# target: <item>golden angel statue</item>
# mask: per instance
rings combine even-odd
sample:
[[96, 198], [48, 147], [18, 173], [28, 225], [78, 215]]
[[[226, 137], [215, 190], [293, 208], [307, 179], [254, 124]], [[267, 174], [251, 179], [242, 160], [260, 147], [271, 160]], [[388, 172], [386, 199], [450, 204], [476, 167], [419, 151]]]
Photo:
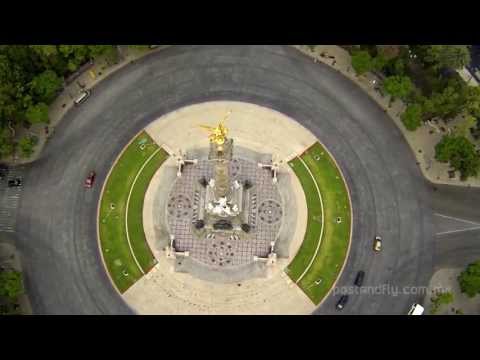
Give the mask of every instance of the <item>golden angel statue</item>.
[[223, 145], [227, 139], [228, 129], [223, 123], [227, 120], [231, 113], [231, 111], [229, 111], [225, 116], [223, 120], [215, 127], [204, 125], [200, 125], [200, 127], [208, 130], [210, 134], [209, 135], [210, 142], [212, 142], [218, 145]]

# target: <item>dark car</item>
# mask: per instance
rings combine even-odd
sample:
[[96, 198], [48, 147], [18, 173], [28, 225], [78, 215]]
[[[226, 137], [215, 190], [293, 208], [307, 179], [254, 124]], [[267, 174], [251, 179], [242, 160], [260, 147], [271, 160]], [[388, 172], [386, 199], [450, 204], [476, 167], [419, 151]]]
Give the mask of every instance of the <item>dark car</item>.
[[6, 176], [8, 173], [8, 166], [7, 166], [4, 164], [0, 164], [0, 180], [3, 180]]
[[18, 187], [22, 186], [22, 180], [18, 178], [10, 180], [8, 182], [8, 187]]
[[354, 282], [355, 285], [360, 287], [361, 286], [362, 286], [365, 274], [365, 272], [363, 271], [359, 271], [357, 274], [357, 275]]
[[94, 171], [91, 171], [85, 181], [84, 186], [87, 188], [91, 188], [93, 185], [95, 178], [96, 175]]
[[339, 311], [343, 310], [343, 309], [348, 301], [348, 295], [342, 295], [340, 299], [339, 300], [336, 305], [336, 309]]

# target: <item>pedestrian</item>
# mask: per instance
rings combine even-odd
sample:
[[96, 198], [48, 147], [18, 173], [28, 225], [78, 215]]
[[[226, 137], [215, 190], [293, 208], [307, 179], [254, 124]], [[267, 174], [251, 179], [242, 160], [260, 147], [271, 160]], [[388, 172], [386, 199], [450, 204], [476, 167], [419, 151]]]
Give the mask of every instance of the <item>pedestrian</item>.
[[336, 62], [336, 61], [335, 59], [332, 63], [332, 66], [335, 66]]

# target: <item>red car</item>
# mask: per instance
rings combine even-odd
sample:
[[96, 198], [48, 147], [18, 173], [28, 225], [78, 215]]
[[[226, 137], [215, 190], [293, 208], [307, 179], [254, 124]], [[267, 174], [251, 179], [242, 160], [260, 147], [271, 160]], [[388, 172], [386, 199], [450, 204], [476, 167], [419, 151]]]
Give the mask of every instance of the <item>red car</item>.
[[91, 171], [85, 181], [84, 186], [87, 188], [91, 188], [93, 185], [95, 179], [96, 173], [93, 171]]

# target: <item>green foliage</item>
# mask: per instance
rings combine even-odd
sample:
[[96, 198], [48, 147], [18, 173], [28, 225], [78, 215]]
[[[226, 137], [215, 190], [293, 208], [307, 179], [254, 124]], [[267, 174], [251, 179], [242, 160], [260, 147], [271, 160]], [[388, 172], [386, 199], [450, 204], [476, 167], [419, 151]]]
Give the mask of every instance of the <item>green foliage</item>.
[[99, 57], [104, 56], [107, 62], [107, 63], [111, 64], [117, 61], [118, 61], [118, 51], [115, 45], [89, 45], [88, 48], [90, 52], [90, 57], [94, 59], [98, 59]]
[[461, 176], [461, 180], [465, 180], [470, 176], [477, 176], [480, 165], [480, 158], [476, 151], [475, 147], [465, 136], [445, 135], [442, 139], [435, 147], [435, 158], [441, 162], [449, 162], [454, 169], [460, 171]]
[[357, 75], [361, 75], [365, 73], [366, 72], [373, 70], [375, 68], [375, 64], [373, 59], [368, 52], [369, 51], [362, 50], [361, 51], [357, 51], [352, 54], [351, 59], [351, 63], [353, 68], [357, 74]]
[[35, 145], [38, 143], [38, 138], [35, 136], [26, 136], [26, 137], [21, 138], [18, 144], [22, 157], [23, 157], [27, 158], [33, 154]]
[[381, 71], [387, 64], [388, 62], [387, 58], [382, 54], [380, 53], [372, 59], [373, 63], [373, 70]]
[[415, 104], [408, 105], [406, 109], [401, 115], [401, 119], [403, 123], [408, 130], [413, 131], [420, 127], [422, 123], [422, 115], [423, 113], [421, 105], [417, 103], [413, 103]]
[[15, 299], [24, 292], [23, 285], [22, 276], [20, 272], [11, 270], [6, 270], [4, 271], [0, 271], [0, 296], [6, 297], [10, 299]]
[[457, 279], [459, 283], [462, 293], [466, 293], [468, 297], [473, 297], [478, 294], [480, 294], [480, 260], [473, 263], [469, 264], [465, 270], [459, 275]]
[[27, 110], [25, 115], [27, 120], [32, 124], [37, 123], [48, 123], [49, 121], [49, 117], [48, 112], [49, 108], [47, 104], [43, 103], [38, 103], [38, 104], [30, 106]]
[[452, 292], [440, 292], [442, 293], [438, 293], [435, 297], [431, 298], [432, 306], [431, 310], [431, 314], [433, 314], [437, 313], [441, 306], [442, 305], [447, 305], [453, 302], [454, 300], [454, 296]]
[[55, 97], [58, 91], [62, 86], [63, 80], [53, 70], [47, 70], [33, 78], [30, 84], [30, 88], [33, 96], [36, 96], [37, 100], [41, 102], [50, 103]]
[[413, 88], [413, 84], [409, 78], [405, 76], [391, 76], [386, 78], [383, 84], [384, 90], [394, 98], [406, 99], [408, 95], [412, 92]]
[[467, 113], [461, 121], [457, 126], [457, 129], [455, 130], [455, 134], [459, 136], [463, 136], [466, 137], [470, 132], [470, 128], [474, 128], [477, 123], [477, 119], [473, 116]]
[[447, 120], [454, 117], [460, 113], [463, 107], [464, 102], [464, 98], [461, 92], [458, 91], [455, 87], [451, 86], [447, 86], [442, 93], [433, 93], [431, 97], [426, 99], [423, 104], [423, 109], [427, 119], [430, 119], [434, 117], [439, 117], [445, 120]]
[[465, 101], [464, 104], [465, 110], [472, 114], [480, 114], [480, 86], [466, 86], [464, 90], [464, 97]]
[[[149, 50], [149, 45], [128, 45], [129, 50], [130, 49], [145, 50]], [[311, 51], [313, 51], [317, 45], [307, 45]]]
[[14, 145], [12, 137], [12, 135], [9, 129], [5, 128], [1, 128], [0, 131], [0, 157], [5, 157], [10, 155], [13, 154], [14, 150]]
[[470, 53], [467, 45], [429, 45], [425, 47], [425, 55], [423, 59], [425, 63], [430, 65], [437, 69], [445, 68], [460, 69], [466, 65], [470, 63]]

